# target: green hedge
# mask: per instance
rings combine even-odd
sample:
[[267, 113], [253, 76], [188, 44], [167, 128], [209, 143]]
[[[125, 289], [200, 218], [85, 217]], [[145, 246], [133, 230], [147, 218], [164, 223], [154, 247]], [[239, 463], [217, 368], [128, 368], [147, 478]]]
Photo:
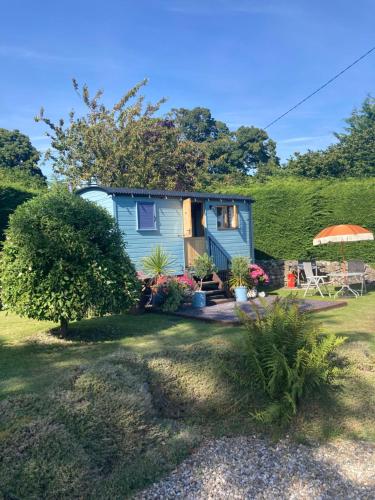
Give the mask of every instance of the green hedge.
[[9, 215], [16, 209], [18, 205], [29, 199], [47, 187], [39, 180], [22, 173], [16, 172], [12, 172], [8, 170], [0, 168], [0, 241], [4, 240], [4, 232], [8, 224]]
[[[225, 189], [226, 192], [252, 196], [256, 202], [253, 206], [254, 220], [254, 235], [256, 251], [256, 258], [271, 259], [320, 259], [335, 260], [340, 254], [339, 245], [332, 244], [316, 247], [312, 246], [312, 239], [320, 230], [330, 225], [348, 223], [361, 225], [375, 232], [375, 178], [343, 180], [311, 180], [292, 178], [281, 178], [264, 183], [252, 183], [245, 187], [232, 186]], [[375, 240], [370, 242], [350, 243], [345, 245], [346, 257], [354, 259], [361, 259], [371, 263], [375, 263]]]

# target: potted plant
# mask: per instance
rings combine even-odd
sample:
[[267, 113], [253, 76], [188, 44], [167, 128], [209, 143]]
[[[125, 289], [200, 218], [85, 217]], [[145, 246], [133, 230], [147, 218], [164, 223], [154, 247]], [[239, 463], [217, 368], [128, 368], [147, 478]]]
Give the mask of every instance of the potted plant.
[[162, 247], [159, 245], [155, 247], [150, 255], [142, 259], [142, 266], [144, 271], [149, 277], [150, 282], [148, 286], [151, 291], [151, 302], [153, 306], [160, 306], [164, 299], [163, 288], [168, 279], [168, 276], [174, 272], [171, 266], [175, 263], [175, 259], [171, 258], [168, 253], [164, 251]]
[[258, 291], [258, 286], [262, 287], [264, 285], [268, 285], [270, 280], [268, 275], [261, 266], [252, 263], [249, 267], [249, 272], [250, 284], [253, 286], [249, 293], [251, 296], [251, 298], [255, 298], [258, 294], [261, 297], [265, 297], [266, 294], [264, 290], [262, 291]]
[[217, 269], [211, 257], [207, 253], [203, 253], [205, 254], [196, 257], [193, 264], [194, 271], [194, 275], [199, 279], [199, 286], [198, 290], [194, 292], [193, 296], [192, 305], [197, 308], [204, 307], [206, 306], [206, 293], [202, 289], [203, 285], [203, 281], [205, 277], [213, 274]]
[[234, 290], [235, 296], [237, 302], [245, 302], [247, 299], [247, 294], [249, 282], [249, 262], [248, 258], [241, 256], [235, 256], [232, 260], [231, 266], [230, 277], [229, 283], [232, 290]]

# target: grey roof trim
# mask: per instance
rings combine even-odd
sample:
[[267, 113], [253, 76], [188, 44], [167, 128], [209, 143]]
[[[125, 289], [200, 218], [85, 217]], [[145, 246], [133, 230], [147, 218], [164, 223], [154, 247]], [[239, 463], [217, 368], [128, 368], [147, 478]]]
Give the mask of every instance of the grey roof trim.
[[98, 186], [92, 185], [80, 189], [76, 191], [78, 195], [92, 189], [98, 189], [104, 191], [108, 194], [113, 195], [142, 196], [151, 197], [188, 198], [204, 199], [215, 200], [224, 200], [228, 201], [233, 200], [239, 201], [254, 202], [254, 200], [250, 197], [238, 195], [224, 194], [213, 193], [191, 192], [160, 190], [152, 190], [133, 188], [122, 188]]

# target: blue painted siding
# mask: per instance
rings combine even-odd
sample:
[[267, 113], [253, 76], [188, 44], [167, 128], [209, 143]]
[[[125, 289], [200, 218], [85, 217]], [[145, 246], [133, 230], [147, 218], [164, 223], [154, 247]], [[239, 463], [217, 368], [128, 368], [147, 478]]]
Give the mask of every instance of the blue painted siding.
[[84, 192], [85, 193], [80, 194], [81, 197], [88, 200], [96, 203], [104, 208], [114, 217], [115, 215], [114, 210], [114, 206], [112, 196], [97, 188], [93, 188], [92, 190]]
[[[156, 198], [120, 195], [109, 195], [99, 188], [94, 187], [80, 195], [84, 198], [97, 203], [108, 210], [110, 214], [114, 216], [123, 234], [128, 254], [138, 270], [142, 270], [142, 258], [149, 255], [155, 246], [160, 245], [176, 260], [173, 266], [176, 273], [181, 273], [185, 267], [182, 201], [176, 198]], [[212, 201], [206, 200], [204, 204], [206, 216], [206, 237], [210, 237], [227, 258], [231, 259], [237, 255], [246, 256], [250, 258], [254, 258], [254, 251], [252, 225], [251, 204], [244, 202], [235, 202], [238, 208], [239, 229], [217, 230], [217, 217], [214, 207], [231, 203], [227, 201]], [[156, 214], [156, 230], [137, 230], [137, 201], [155, 202]]]
[[253, 251], [251, 220], [251, 211], [250, 204], [243, 202], [236, 202], [238, 209], [238, 213], [239, 229], [217, 230], [217, 217], [214, 207], [229, 204], [231, 204], [227, 201], [219, 202], [218, 201], [205, 201], [207, 234], [230, 260], [235, 256], [245, 256], [252, 259]]
[[[141, 259], [150, 254], [155, 246], [160, 245], [166, 251], [176, 260], [172, 266], [176, 273], [182, 272], [184, 268], [184, 251], [183, 228], [182, 202], [177, 199], [169, 199], [140, 197], [132, 197], [117, 195], [114, 199], [116, 210], [116, 217], [120, 228], [123, 233], [128, 254], [138, 270], [142, 269]], [[137, 229], [137, 201], [154, 201], [156, 210], [156, 230], [152, 230], [142, 231]]]

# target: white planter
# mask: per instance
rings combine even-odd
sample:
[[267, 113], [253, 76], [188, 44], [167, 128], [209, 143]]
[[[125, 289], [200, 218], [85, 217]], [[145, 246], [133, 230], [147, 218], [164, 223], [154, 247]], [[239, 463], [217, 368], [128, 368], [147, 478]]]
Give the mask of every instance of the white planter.
[[257, 297], [258, 295], [258, 293], [256, 287], [251, 288], [248, 292], [247, 295], [247, 296], [249, 299], [253, 299]]

